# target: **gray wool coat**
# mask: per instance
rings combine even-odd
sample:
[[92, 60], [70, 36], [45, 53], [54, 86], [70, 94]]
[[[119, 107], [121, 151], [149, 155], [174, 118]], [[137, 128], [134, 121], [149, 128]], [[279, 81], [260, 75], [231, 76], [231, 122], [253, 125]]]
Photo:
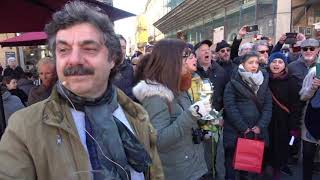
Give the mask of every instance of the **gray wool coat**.
[[[267, 72], [263, 72], [264, 80], [258, 91], [256, 96], [251, 89], [242, 79], [238, 72], [235, 75], [227, 85], [224, 92], [225, 123], [224, 126], [224, 144], [226, 148], [233, 148], [236, 146], [237, 138], [243, 135], [247, 128], [251, 128], [257, 126], [261, 129], [261, 133], [258, 137], [262, 138], [265, 142], [267, 146], [269, 142], [268, 130], [268, 126], [271, 120], [272, 112], [272, 97], [271, 92], [268, 86], [269, 78]], [[261, 113], [255, 103], [250, 96], [255, 95], [261, 106]]]
[[208, 171], [204, 157], [204, 153], [203, 144], [194, 144], [192, 140], [192, 128], [198, 128], [197, 119], [191, 115], [191, 113], [188, 109], [191, 105], [191, 101], [186, 91], [177, 96], [173, 95], [172, 91], [162, 85], [155, 82], [148, 84], [144, 81], [142, 81], [133, 88], [133, 93], [142, 104], [148, 113], [152, 124], [156, 129], [158, 134], [157, 141], [158, 150], [163, 167], [166, 180], [194, 180], [199, 178]]

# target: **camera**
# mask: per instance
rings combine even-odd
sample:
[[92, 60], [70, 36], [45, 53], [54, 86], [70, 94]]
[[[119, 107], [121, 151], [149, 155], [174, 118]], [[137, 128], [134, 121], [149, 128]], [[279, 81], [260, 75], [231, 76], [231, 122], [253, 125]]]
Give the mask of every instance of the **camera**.
[[199, 128], [196, 129], [192, 128], [192, 139], [194, 144], [200, 144], [204, 139], [205, 134], [207, 134], [207, 132]]

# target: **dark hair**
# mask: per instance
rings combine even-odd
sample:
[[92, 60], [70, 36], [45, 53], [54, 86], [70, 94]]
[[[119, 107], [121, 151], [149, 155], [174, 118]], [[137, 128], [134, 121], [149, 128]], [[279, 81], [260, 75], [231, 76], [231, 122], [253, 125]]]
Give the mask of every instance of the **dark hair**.
[[139, 57], [139, 63], [137, 64], [135, 72], [134, 71], [135, 82], [138, 83], [139, 81], [144, 79], [144, 77], [143, 73], [147, 63], [148, 63], [149, 60], [151, 56], [151, 54], [149, 53], [146, 54]]
[[2, 81], [3, 85], [10, 84], [11, 80], [15, 79], [17, 79], [12, 76], [4, 76]]
[[83, 2], [79, 1], [74, 1], [66, 4], [63, 9], [55, 13], [54, 14], [50, 23], [45, 25], [45, 31], [48, 36], [48, 44], [54, 56], [55, 56], [56, 40], [56, 35], [58, 31], [62, 29], [66, 29], [75, 25], [83, 23], [88, 23], [92, 25], [96, 28], [102, 33], [104, 40], [104, 44], [107, 48], [109, 53], [109, 57], [107, 57], [109, 61], [115, 61], [115, 67], [111, 70], [110, 74], [109, 79], [112, 79], [117, 72], [118, 67], [122, 60], [122, 55], [120, 43], [118, 38], [114, 31], [113, 26], [109, 19], [107, 15], [102, 13], [98, 11], [98, 9]]
[[256, 53], [251, 51], [251, 52], [248, 53], [242, 56], [241, 60], [241, 64], [242, 63], [246, 62], [249, 58], [255, 57], [259, 58], [259, 55]]
[[126, 41], [124, 42], [127, 43], [126, 39], [120, 34], [117, 35], [119, 39], [120, 40]]
[[181, 80], [180, 76], [182, 69], [182, 56], [185, 49], [187, 49], [187, 45], [184, 41], [176, 39], [163, 39], [156, 43], [151, 54], [151, 56], [144, 69], [143, 75], [144, 79], [148, 80], [155, 81], [165, 86], [171, 90], [175, 93], [178, 93], [180, 90], [179, 85]]

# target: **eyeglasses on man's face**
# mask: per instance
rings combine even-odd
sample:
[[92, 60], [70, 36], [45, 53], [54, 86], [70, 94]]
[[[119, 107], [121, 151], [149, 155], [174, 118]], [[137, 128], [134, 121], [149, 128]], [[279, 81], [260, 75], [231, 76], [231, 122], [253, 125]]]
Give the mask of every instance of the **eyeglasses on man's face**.
[[301, 49], [305, 52], [309, 51], [307, 50], [314, 51], [315, 51], [315, 47], [304, 47]]
[[219, 52], [221, 53], [230, 52], [230, 48], [225, 48], [227, 49], [221, 49]]

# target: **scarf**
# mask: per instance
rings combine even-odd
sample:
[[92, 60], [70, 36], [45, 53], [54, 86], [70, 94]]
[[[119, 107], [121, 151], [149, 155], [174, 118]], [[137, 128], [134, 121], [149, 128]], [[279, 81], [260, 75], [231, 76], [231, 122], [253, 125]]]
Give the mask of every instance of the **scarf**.
[[260, 70], [256, 73], [249, 72], [245, 70], [242, 64], [240, 64], [238, 70], [239, 73], [243, 81], [253, 90], [256, 95], [258, 91], [260, 86], [263, 82], [264, 81], [264, 77], [261, 71]]
[[[144, 148], [142, 144], [140, 144], [138, 140], [122, 122], [113, 116], [113, 112], [118, 108], [117, 96], [115, 88], [113, 86], [109, 86], [105, 92], [101, 97], [95, 99], [80, 97], [71, 92], [58, 82], [58, 92], [61, 98], [70, 103], [65, 96], [67, 96], [78, 110], [85, 111], [86, 121], [90, 121], [93, 133], [92, 135], [97, 142], [93, 144], [97, 150], [97, 158], [101, 165], [103, 172], [109, 177], [113, 177], [117, 179], [127, 179], [127, 174], [130, 179], [130, 166], [137, 172], [146, 172], [152, 161], [148, 153]], [[120, 165], [120, 167], [108, 160], [105, 156], [111, 159]], [[93, 155], [89, 153], [89, 157]], [[122, 167], [126, 170], [124, 171], [121, 167]], [[100, 149], [101, 146], [102, 152]], [[94, 179], [96, 179], [95, 175]]]
[[180, 87], [180, 91], [187, 91], [191, 86], [192, 78], [192, 74], [188, 72], [186, 74], [181, 76]]
[[287, 78], [288, 76], [288, 70], [286, 67], [284, 70], [279, 73], [272, 73], [270, 70], [270, 79], [274, 79], [283, 80]]

